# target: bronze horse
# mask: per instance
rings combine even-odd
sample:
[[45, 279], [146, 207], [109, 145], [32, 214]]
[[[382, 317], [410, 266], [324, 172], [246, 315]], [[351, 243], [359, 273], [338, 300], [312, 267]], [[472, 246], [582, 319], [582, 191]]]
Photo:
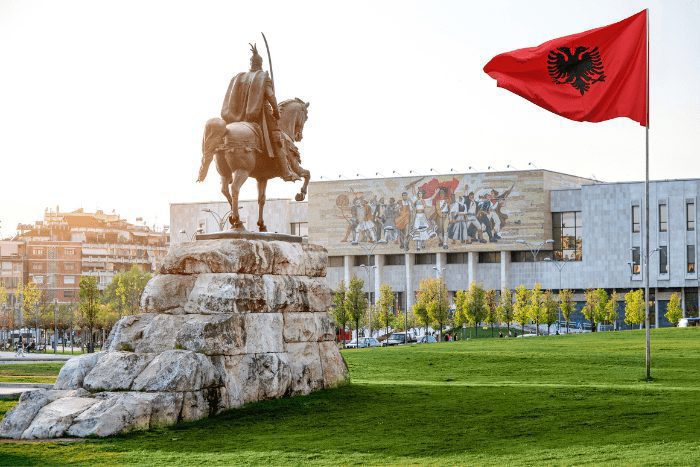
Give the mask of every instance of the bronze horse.
[[[238, 213], [238, 199], [241, 186], [250, 177], [257, 180], [259, 216], [257, 224], [260, 232], [267, 232], [263, 217], [267, 180], [280, 176], [278, 161], [264, 154], [264, 143], [261, 139], [261, 133], [253, 124], [242, 122], [231, 123], [227, 125], [220, 119], [212, 119], [208, 124], [214, 126], [225, 125], [225, 132], [220, 137], [220, 143], [215, 153], [215, 159], [217, 170], [221, 176], [221, 190], [231, 206], [229, 221], [233, 230], [240, 230], [244, 228]], [[284, 138], [284, 147], [291, 171], [303, 179], [304, 183], [299, 193], [295, 196], [295, 200], [304, 201], [311, 173], [301, 167], [300, 154], [294, 143], [302, 141], [304, 125], [308, 117], [309, 104], [297, 98], [284, 101], [279, 104], [280, 117], [278, 124]]]

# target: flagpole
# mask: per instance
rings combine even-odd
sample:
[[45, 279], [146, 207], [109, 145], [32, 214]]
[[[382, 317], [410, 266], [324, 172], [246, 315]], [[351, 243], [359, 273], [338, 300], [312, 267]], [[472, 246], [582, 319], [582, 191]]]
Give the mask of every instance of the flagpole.
[[645, 289], [645, 353], [646, 379], [648, 382], [651, 378], [650, 368], [651, 364], [650, 347], [650, 324], [649, 283], [650, 255], [649, 240], [650, 236], [649, 207], [649, 117], [649, 40], [649, 9], [647, 9], [646, 20], [646, 117], [645, 140], [646, 145], [645, 170], [645, 242], [644, 249], [646, 258], [644, 283]]

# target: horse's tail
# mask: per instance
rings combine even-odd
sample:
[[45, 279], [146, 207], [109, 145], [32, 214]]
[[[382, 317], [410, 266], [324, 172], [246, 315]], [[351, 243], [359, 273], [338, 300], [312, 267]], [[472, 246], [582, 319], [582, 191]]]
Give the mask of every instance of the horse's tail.
[[206, 121], [202, 144], [202, 160], [197, 181], [200, 182], [204, 181], [207, 175], [209, 166], [214, 156], [215, 151], [223, 144], [223, 139], [226, 133], [226, 122], [220, 118], [213, 118]]

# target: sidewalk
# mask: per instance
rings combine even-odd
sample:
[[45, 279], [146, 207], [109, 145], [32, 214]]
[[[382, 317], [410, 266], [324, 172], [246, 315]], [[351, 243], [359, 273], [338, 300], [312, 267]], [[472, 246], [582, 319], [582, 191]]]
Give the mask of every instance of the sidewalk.
[[25, 353], [24, 356], [17, 357], [15, 351], [0, 351], [0, 363], [26, 362], [26, 363], [49, 362], [63, 362], [68, 360], [73, 357], [70, 355], [64, 355], [49, 353], [45, 354], [43, 353]]
[[18, 399], [22, 393], [39, 389], [50, 389], [54, 386], [51, 384], [29, 383], [0, 383], [0, 400], [14, 399]]

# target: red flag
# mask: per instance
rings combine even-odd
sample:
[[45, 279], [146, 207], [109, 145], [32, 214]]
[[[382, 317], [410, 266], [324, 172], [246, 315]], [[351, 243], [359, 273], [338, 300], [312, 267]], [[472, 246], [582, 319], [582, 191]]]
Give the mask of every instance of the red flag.
[[644, 126], [648, 124], [647, 101], [647, 12], [645, 10], [633, 16], [611, 25], [552, 40], [535, 47], [521, 49], [497, 55], [484, 67], [484, 71], [497, 81], [497, 85], [510, 91], [552, 112], [576, 121], [598, 122], [619, 117], [628, 117]]

